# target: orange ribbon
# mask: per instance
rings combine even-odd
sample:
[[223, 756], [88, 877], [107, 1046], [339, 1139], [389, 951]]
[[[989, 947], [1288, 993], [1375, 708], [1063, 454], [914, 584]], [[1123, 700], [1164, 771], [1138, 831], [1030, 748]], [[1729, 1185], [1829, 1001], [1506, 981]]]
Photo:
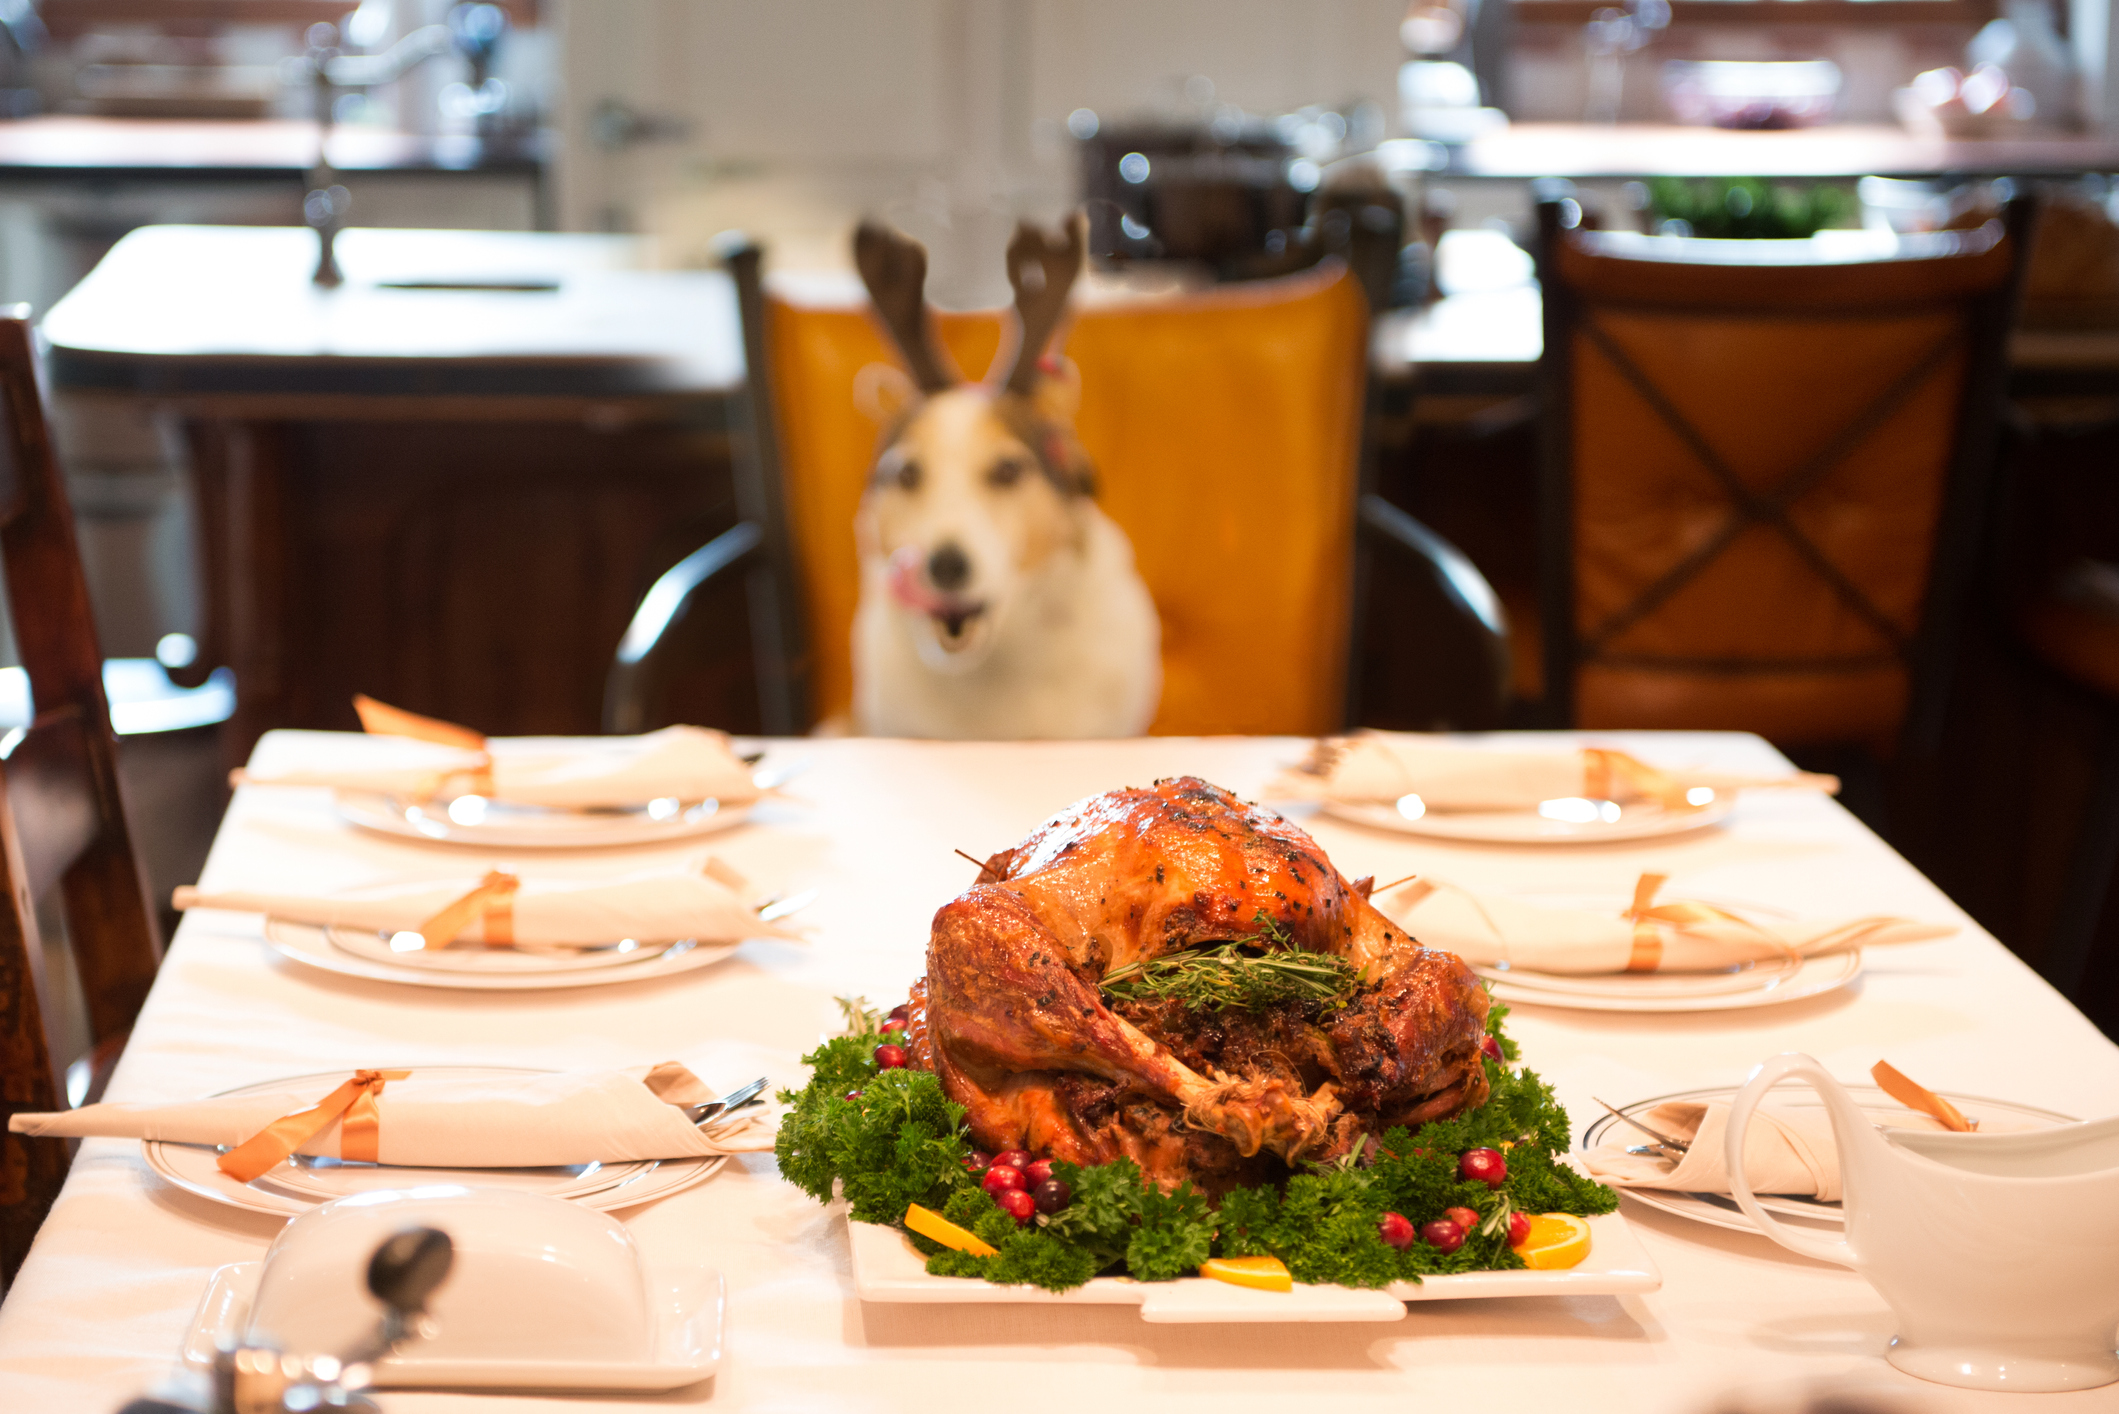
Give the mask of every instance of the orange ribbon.
[[1583, 748], [1584, 794], [1591, 799], [1620, 800], [1645, 798], [1654, 800], [1668, 810], [1697, 809], [1687, 798], [1687, 787], [1677, 778], [1624, 752], [1599, 748]]
[[465, 931], [476, 917], [483, 915], [483, 939], [487, 947], [508, 947], [514, 944], [513, 919], [513, 900], [520, 887], [520, 878], [506, 871], [495, 870], [489, 872], [477, 886], [421, 923], [416, 931], [424, 938], [427, 949], [446, 947]]
[[387, 1081], [407, 1078], [411, 1071], [362, 1069], [316, 1104], [281, 1117], [249, 1139], [218, 1157], [217, 1168], [240, 1182], [249, 1183], [277, 1166], [343, 1116], [339, 1157], [347, 1161], [379, 1162], [379, 1113], [376, 1102]]
[[1756, 934], [1771, 947], [1800, 962], [1801, 952], [1766, 930], [1733, 913], [1698, 901], [1679, 901], [1653, 906], [1653, 898], [1667, 880], [1667, 874], [1643, 873], [1637, 881], [1633, 903], [1623, 916], [1634, 920], [1633, 944], [1625, 972], [1657, 971], [1661, 963], [1665, 946], [1657, 924], [1667, 924], [1681, 927], [1711, 921], [1731, 922]]
[[467, 783], [464, 793], [490, 797], [494, 792], [493, 770], [486, 737], [473, 729], [396, 708], [358, 693], [353, 704], [366, 733], [399, 736], [480, 753], [482, 758], [479, 766], [437, 774], [423, 793], [426, 799], [440, 798], [449, 782], [463, 777]]

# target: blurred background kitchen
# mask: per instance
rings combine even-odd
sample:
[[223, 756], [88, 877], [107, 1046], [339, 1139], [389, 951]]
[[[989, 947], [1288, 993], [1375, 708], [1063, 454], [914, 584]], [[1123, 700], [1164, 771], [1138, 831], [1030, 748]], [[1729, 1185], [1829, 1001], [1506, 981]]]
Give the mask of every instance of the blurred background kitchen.
[[[140, 829], [160, 890], [193, 876], [224, 799], [221, 773], [271, 726], [350, 727], [352, 690], [498, 732], [599, 731], [614, 652], [656, 578], [744, 519], [744, 348], [723, 233], [747, 232], [777, 279], [845, 269], [851, 223], [875, 213], [929, 244], [932, 298], [960, 309], [1006, 302], [1001, 252], [1013, 222], [1089, 204], [1096, 284], [1132, 291], [1268, 278], [1334, 257], [1351, 263], [1373, 310], [1363, 492], [1442, 546], [1426, 566], [1363, 568], [1347, 697], [1349, 721], [1406, 728], [1564, 725], [1540, 640], [1540, 298], [1533, 256], [1541, 195], [1575, 228], [1868, 243], [1987, 221], [2015, 193], [2044, 203], [2004, 382], [1997, 470], [1928, 721], [1864, 739], [1779, 741], [1800, 763], [1842, 773], [1846, 802], [2109, 1029], [2119, 1025], [2119, 903], [2105, 886], [2119, 845], [2119, 226], [2119, 37], [2110, 0], [1239, 0], [516, 0], [498, 5], [409, 0], [0, 0], [0, 296], [48, 315], [49, 379]], [[761, 683], [755, 613], [735, 581], [694, 603], [643, 720], [805, 730], [812, 718]], [[0, 691], [0, 712], [27, 713], [20, 671]]]

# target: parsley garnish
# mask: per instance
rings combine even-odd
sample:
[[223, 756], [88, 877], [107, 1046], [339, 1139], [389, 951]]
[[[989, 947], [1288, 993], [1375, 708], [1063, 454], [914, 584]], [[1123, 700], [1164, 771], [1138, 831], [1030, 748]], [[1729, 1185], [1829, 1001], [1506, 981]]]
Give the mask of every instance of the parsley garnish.
[[[906, 1069], [877, 1071], [872, 1060], [878, 1018], [859, 1001], [847, 1001], [849, 1033], [803, 1057], [814, 1073], [804, 1090], [780, 1094], [790, 1106], [775, 1147], [783, 1175], [821, 1202], [843, 1193], [856, 1220], [900, 1226], [908, 1203], [934, 1208], [997, 1248], [997, 1257], [975, 1258], [909, 1234], [933, 1273], [1065, 1291], [1103, 1273], [1122, 1272], [1144, 1281], [1189, 1276], [1209, 1255], [1278, 1255], [1298, 1282], [1377, 1287], [1430, 1275], [1522, 1266], [1506, 1242], [1506, 1211], [1594, 1214], [1614, 1210], [1618, 1196], [1557, 1159], [1570, 1145], [1570, 1122], [1548, 1087], [1532, 1072], [1485, 1061], [1493, 1093], [1487, 1103], [1463, 1116], [1381, 1134], [1366, 1165], [1350, 1160], [1295, 1174], [1282, 1188], [1234, 1189], [1215, 1212], [1188, 1182], [1165, 1194], [1128, 1158], [1097, 1167], [1054, 1164], [1074, 1192], [1070, 1207], [1020, 1229], [979, 1187], [963, 1165], [971, 1147], [962, 1128], [963, 1109], [947, 1100], [935, 1075]], [[1457, 1252], [1445, 1255], [1421, 1242], [1401, 1252], [1381, 1242], [1377, 1227], [1384, 1211], [1398, 1211], [1418, 1226], [1454, 1206], [1475, 1209], [1483, 1220]], [[1457, 1177], [1457, 1157], [1473, 1147], [1506, 1148], [1509, 1173], [1500, 1191]], [[1517, 1049], [1499, 1030], [1506, 1008], [1494, 1006], [1488, 1022], [1511, 1060]]]

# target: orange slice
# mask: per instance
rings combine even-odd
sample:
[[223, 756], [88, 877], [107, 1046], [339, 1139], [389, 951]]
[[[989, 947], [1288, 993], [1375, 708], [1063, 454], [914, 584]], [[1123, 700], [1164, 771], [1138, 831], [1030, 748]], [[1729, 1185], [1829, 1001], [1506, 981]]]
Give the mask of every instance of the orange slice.
[[1234, 1285], [1268, 1291], [1287, 1292], [1291, 1290], [1292, 1282], [1289, 1270], [1280, 1259], [1268, 1255], [1211, 1259], [1200, 1267], [1200, 1275]]
[[1530, 1230], [1523, 1242], [1513, 1248], [1531, 1270], [1557, 1270], [1575, 1267], [1587, 1257], [1591, 1249], [1591, 1234], [1587, 1221], [1561, 1212], [1530, 1217]]
[[981, 1257], [997, 1256], [997, 1250], [970, 1232], [931, 1210], [917, 1204], [910, 1204], [904, 1222], [909, 1229], [947, 1247]]

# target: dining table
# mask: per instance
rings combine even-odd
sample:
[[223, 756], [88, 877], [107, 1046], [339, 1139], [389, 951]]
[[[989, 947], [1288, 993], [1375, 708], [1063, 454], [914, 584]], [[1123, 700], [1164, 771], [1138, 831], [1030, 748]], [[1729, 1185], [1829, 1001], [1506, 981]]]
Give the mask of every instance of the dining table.
[[[1131, 1306], [864, 1303], [856, 1294], [845, 1218], [780, 1178], [770, 1152], [741, 1154], [702, 1185], [618, 1214], [652, 1264], [719, 1269], [727, 1283], [725, 1355], [712, 1379], [658, 1396], [380, 1390], [387, 1414], [714, 1408], [781, 1411], [954, 1410], [1610, 1410], [1633, 1414], [1795, 1409], [1824, 1396], [1880, 1411], [2119, 1410], [2119, 1386], [2068, 1394], [1983, 1393], [1921, 1382], [1885, 1363], [1893, 1313], [1860, 1274], [1788, 1253], [1761, 1235], [1697, 1223], [1625, 1198], [1619, 1211], [1662, 1278], [1653, 1292], [1422, 1301], [1391, 1323], [1150, 1324]], [[540, 871], [588, 878], [711, 853], [768, 892], [816, 891], [788, 937], [746, 941], [725, 962], [657, 980], [553, 991], [452, 991], [343, 977], [276, 954], [255, 914], [197, 911], [183, 918], [107, 1094], [111, 1100], [168, 1102], [335, 1068], [467, 1065], [591, 1069], [679, 1060], [722, 1091], [764, 1074], [777, 1086], [801, 1086], [804, 1054], [840, 1030], [842, 996], [891, 1007], [923, 972], [931, 915], [975, 881], [975, 864], [1086, 795], [1189, 773], [1256, 800], [1310, 745], [1295, 738], [1148, 738], [1120, 741], [1005, 743], [813, 738], [745, 743], [793, 774], [737, 826], [677, 843], [539, 852]], [[1283, 804], [1347, 877], [1420, 874], [1495, 893], [1628, 895], [1643, 872], [1669, 874], [1670, 890], [1815, 916], [1888, 914], [1955, 927], [1945, 937], [1866, 950], [1851, 982], [1805, 999], [1722, 1011], [1644, 1013], [1518, 1005], [1506, 1023], [1527, 1065], [1553, 1085], [1581, 1135], [1598, 1105], [1736, 1083], [1771, 1055], [1805, 1051], [1843, 1080], [1862, 1081], [1880, 1058], [1938, 1091], [1995, 1097], [2088, 1118], [2119, 1112], [2119, 1047], [1844, 808], [1814, 790], [1747, 791], [1719, 824], [1655, 838], [1573, 845], [1453, 842], [1347, 822], [1306, 803]], [[165, 1379], [214, 1269], [261, 1258], [283, 1219], [212, 1203], [158, 1180], [136, 1140], [88, 1139], [0, 1314], [0, 1409], [13, 1414], [104, 1414]], [[421, 843], [355, 828], [324, 790], [246, 784], [236, 791], [200, 880], [206, 890], [318, 891], [521, 863], [523, 853]], [[1772, 775], [1791, 768], [1762, 738], [1734, 733], [1521, 734], [1619, 747], [1660, 766]], [[277, 729], [257, 743], [254, 774], [360, 759], [371, 737]], [[2024, 1211], [2023, 1223], [2067, 1223], [2067, 1213]]]

